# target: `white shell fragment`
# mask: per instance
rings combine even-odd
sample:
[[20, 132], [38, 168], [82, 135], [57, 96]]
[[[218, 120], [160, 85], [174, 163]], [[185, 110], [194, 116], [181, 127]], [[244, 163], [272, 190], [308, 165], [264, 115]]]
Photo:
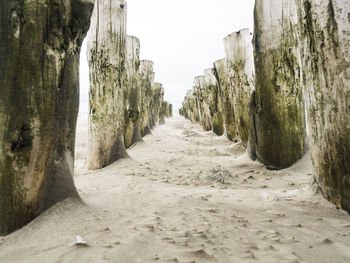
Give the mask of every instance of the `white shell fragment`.
[[78, 234], [76, 237], [76, 246], [88, 246], [87, 242], [80, 236]]

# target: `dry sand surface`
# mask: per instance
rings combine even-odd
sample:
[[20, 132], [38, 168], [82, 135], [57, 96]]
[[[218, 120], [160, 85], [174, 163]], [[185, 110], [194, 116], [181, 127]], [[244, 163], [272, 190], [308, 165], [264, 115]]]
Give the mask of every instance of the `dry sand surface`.
[[[337, 210], [320, 196], [313, 193], [308, 185], [311, 175], [311, 165], [308, 155], [292, 168], [281, 171], [269, 171], [257, 162], [250, 161], [239, 144], [233, 144], [223, 137], [218, 137], [179, 117], [168, 119], [166, 125], [158, 127], [140, 143], [128, 151], [131, 158], [119, 161], [99, 171], [87, 171], [85, 165], [87, 146], [87, 131], [86, 116], [80, 116], [78, 130], [76, 156], [76, 185], [85, 204], [70, 200], [56, 205], [24, 228], [0, 240], [0, 262], [95, 262], [187, 262], [335, 262], [350, 262], [350, 216], [344, 212]], [[75, 242], [77, 234], [87, 241], [87, 246], [77, 246]]]

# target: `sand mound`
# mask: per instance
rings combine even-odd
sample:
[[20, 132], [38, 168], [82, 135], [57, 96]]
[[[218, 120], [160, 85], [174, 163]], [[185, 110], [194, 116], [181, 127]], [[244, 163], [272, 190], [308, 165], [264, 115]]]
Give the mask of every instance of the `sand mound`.
[[[123, 262], [127, 263], [140, 262], [287, 262], [350, 262], [350, 217], [345, 212], [337, 210], [320, 196], [314, 194], [308, 186], [312, 171], [308, 155], [291, 168], [281, 171], [269, 171], [262, 165], [250, 160], [242, 147], [212, 133], [202, 131], [200, 127], [178, 117], [169, 119], [166, 124], [157, 128], [141, 142], [127, 152], [131, 158], [119, 161], [101, 170], [92, 172], [85, 169], [87, 138], [86, 115], [79, 119], [76, 155], [76, 185], [85, 204], [68, 200], [56, 205], [24, 228], [6, 237], [0, 238], [0, 262]], [[76, 246], [76, 236], [81, 237], [88, 245]]]

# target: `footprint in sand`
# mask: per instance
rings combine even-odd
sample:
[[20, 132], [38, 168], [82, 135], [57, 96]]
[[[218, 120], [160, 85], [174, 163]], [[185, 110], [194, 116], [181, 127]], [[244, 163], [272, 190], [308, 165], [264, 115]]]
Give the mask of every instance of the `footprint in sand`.
[[202, 260], [206, 260], [210, 262], [218, 262], [218, 259], [213, 255], [212, 255], [204, 249], [200, 249], [192, 251], [186, 253], [186, 255], [194, 257], [196, 257]]
[[332, 239], [326, 238], [322, 241], [321, 240], [321, 244], [327, 245], [335, 243], [331, 240]]

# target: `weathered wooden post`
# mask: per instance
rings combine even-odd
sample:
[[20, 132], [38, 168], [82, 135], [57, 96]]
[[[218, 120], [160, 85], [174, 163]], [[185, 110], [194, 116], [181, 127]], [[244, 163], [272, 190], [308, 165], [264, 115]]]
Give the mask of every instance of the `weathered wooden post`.
[[124, 110], [125, 104], [124, 97], [123, 82], [125, 72], [126, 32], [126, 2], [123, 0], [113, 0], [109, 1], [95, 0], [95, 6], [88, 38], [88, 59], [90, 70], [90, 88], [89, 99], [90, 103], [89, 122], [89, 136], [88, 169], [98, 169], [106, 166], [119, 159], [127, 156], [124, 144], [124, 123], [125, 125]]
[[154, 74], [153, 69], [154, 63], [151, 61], [146, 60], [142, 60], [140, 66], [140, 74], [141, 96], [141, 102], [140, 123], [141, 127], [140, 128], [142, 137], [150, 133], [151, 131], [150, 123], [151, 117], [151, 108], [152, 89], [154, 81]]
[[0, 0], [0, 142], [0, 235], [9, 233], [29, 222], [45, 209], [58, 202], [70, 197], [78, 198], [73, 179], [75, 133], [79, 102], [79, 59], [80, 47], [89, 27], [91, 14], [93, 7], [93, 2], [88, 0], [46, 1], [41, 0], [37, 1], [30, 0], [16, 1]]
[[233, 141], [237, 140], [238, 136], [238, 129], [236, 124], [233, 93], [233, 89], [230, 75], [231, 69], [228, 62], [227, 58], [225, 58], [214, 62], [215, 73], [218, 81], [219, 89], [219, 95], [221, 98], [223, 115], [226, 132], [226, 135], [229, 140]]
[[224, 133], [224, 125], [223, 110], [221, 100], [221, 98], [219, 94], [219, 87], [218, 82], [215, 75], [215, 70], [211, 68], [209, 69], [204, 70], [204, 82], [205, 92], [206, 92], [208, 96], [207, 97], [208, 101], [207, 102], [209, 106], [210, 115], [212, 126], [213, 132], [219, 136], [223, 135]]
[[323, 1], [314, 1], [304, 0], [299, 2], [302, 22], [300, 31], [304, 41], [302, 57], [308, 115], [311, 155], [317, 182], [324, 196], [338, 207], [350, 212], [350, 52], [350, 18], [349, 14], [350, 8], [350, 1], [337, 0]]
[[140, 71], [139, 73], [140, 65], [140, 43], [139, 39], [133, 36], [127, 36], [126, 41], [126, 71], [125, 78], [123, 86], [125, 103], [124, 115], [125, 121], [124, 135], [124, 139], [125, 147], [128, 148], [142, 139], [141, 135], [140, 124], [141, 98], [141, 90]]
[[294, 0], [283, 1], [277, 0], [256, 0], [255, 9], [255, 24], [254, 43], [256, 82], [252, 116], [255, 121], [254, 125], [257, 139], [256, 151], [257, 157], [262, 163], [273, 168], [280, 169], [290, 166], [303, 156], [305, 149], [306, 128], [305, 123], [305, 111], [303, 94], [302, 73], [302, 67], [300, 57], [300, 43], [298, 27], [298, 16], [297, 7]]
[[245, 29], [235, 32], [229, 35], [224, 39], [225, 51], [227, 57], [229, 81], [231, 88], [231, 96], [232, 100], [235, 124], [239, 136], [245, 148], [248, 148], [249, 133], [250, 127], [249, 106], [252, 94], [254, 90], [254, 61], [251, 40], [252, 42], [252, 36], [248, 29]]

